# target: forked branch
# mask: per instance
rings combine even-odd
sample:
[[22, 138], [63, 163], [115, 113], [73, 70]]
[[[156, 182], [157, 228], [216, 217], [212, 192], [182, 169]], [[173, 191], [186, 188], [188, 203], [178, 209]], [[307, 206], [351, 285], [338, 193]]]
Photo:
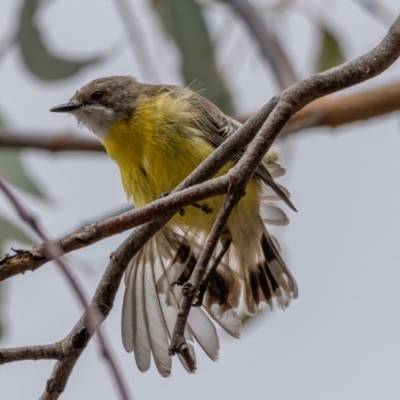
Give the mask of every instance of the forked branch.
[[[102, 230], [107, 231], [107, 223], [116, 223], [112, 234], [128, 229], [136, 224], [142, 223], [114, 253], [93, 297], [89, 307], [90, 313], [86, 312], [65, 340], [68, 345], [69, 357], [57, 362], [42, 399], [56, 399], [59, 395], [56, 388], [63, 388], [78, 358], [99, 324], [107, 317], [111, 309], [125, 270], [130, 260], [151, 237], [170, 219], [174, 212], [187, 205], [216, 194], [229, 193], [226, 202], [220, 211], [203, 253], [197, 266], [198, 270], [193, 273], [192, 287], [197, 290], [201, 282], [203, 270], [210, 253], [215, 247], [221, 232], [241, 190], [243, 191], [263, 157], [284, 126], [294, 114], [316, 99], [370, 79], [386, 70], [400, 56], [400, 17], [398, 17], [381, 43], [369, 53], [341, 66], [309, 78], [291, 87], [272, 99], [261, 111], [247, 122], [230, 137], [177, 188], [172, 194], [145, 207], [145, 211], [135, 210], [120, 217], [103, 221]], [[87, 229], [85, 245], [77, 245], [80, 239], [76, 232], [59, 246], [64, 250], [87, 246], [96, 241], [100, 231]], [[249, 145], [243, 157], [227, 175], [207, 182], [222, 166], [247, 145]], [[13, 258], [7, 257], [0, 260], [0, 273], [10, 267]], [[89, 323], [91, 313], [98, 315], [95, 326]], [[33, 260], [23, 256], [17, 261], [22, 265]], [[139, 219], [127, 223], [125, 217], [133, 214]], [[55, 257], [42, 255], [41, 264]], [[190, 309], [191, 302], [188, 296], [184, 304]], [[155, 211], [162, 209], [163, 213], [161, 219]], [[179, 341], [178, 334], [172, 342]], [[178, 347], [172, 351], [179, 351], [182, 346]], [[25, 267], [20, 267], [19, 272], [23, 271]], [[183, 320], [181, 315], [178, 322]]]

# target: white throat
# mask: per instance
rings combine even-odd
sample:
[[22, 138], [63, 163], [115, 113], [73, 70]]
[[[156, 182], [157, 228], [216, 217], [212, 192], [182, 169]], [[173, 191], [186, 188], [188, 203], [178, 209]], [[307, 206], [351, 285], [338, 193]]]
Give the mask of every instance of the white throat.
[[110, 108], [97, 104], [91, 104], [83, 107], [72, 112], [78, 123], [78, 126], [84, 126], [86, 127], [102, 140], [106, 138], [112, 126], [115, 121], [115, 112]]

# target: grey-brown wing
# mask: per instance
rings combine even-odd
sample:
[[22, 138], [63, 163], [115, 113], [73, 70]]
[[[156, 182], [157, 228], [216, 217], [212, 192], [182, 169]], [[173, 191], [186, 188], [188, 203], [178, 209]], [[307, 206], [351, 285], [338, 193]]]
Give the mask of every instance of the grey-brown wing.
[[[192, 105], [199, 117], [195, 123], [198, 125], [205, 134], [205, 138], [213, 147], [217, 148], [232, 134], [242, 125], [233, 119], [226, 116], [212, 103], [193, 92], [189, 98]], [[265, 165], [262, 163], [257, 168], [255, 172], [255, 176], [262, 180], [266, 184], [271, 187], [280, 198], [292, 209], [296, 212], [296, 209], [283, 189], [276, 183]], [[240, 160], [244, 153], [243, 149], [232, 158], [236, 163]]]

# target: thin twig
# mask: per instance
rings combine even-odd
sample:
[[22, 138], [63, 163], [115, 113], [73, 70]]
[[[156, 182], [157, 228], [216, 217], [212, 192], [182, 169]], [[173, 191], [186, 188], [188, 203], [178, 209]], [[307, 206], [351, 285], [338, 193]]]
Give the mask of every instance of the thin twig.
[[278, 39], [270, 29], [268, 29], [259, 13], [251, 4], [248, 0], [226, 0], [237, 13], [245, 22], [260, 46], [261, 52], [268, 61], [279, 84], [281, 89], [284, 89], [293, 85], [298, 82], [296, 75], [288, 58], [282, 48]]
[[0, 349], [0, 365], [8, 363], [17, 361], [32, 360], [48, 360], [52, 359], [63, 360], [63, 352], [59, 342], [49, 345], [30, 346], [14, 348], [7, 348]]
[[189, 281], [184, 284], [182, 291], [184, 296], [176, 320], [169, 348], [169, 352], [172, 356], [176, 353], [181, 354], [184, 359], [186, 364], [192, 373], [195, 369], [195, 363], [189, 351], [184, 334], [186, 324], [193, 301], [205, 276], [207, 266], [218, 243], [220, 237], [224, 230], [230, 214], [239, 201], [242, 196], [243, 192], [229, 192], [219, 212], [210, 234], [203, 248], [197, 264]]
[[[280, 96], [276, 97], [258, 114], [240, 128], [237, 133], [230, 138], [217, 149], [210, 158], [206, 161], [176, 189], [182, 189], [209, 178], [250, 141], [256, 132], [262, 127], [255, 140], [249, 145], [245, 154], [239, 162], [228, 174], [229, 179], [237, 178], [239, 187], [250, 180], [257, 165], [261, 160], [273, 140], [291, 116], [315, 99], [356, 84], [371, 78], [386, 70], [400, 56], [400, 17], [398, 17], [381, 43], [374, 49], [365, 55], [344, 65], [309, 78], [283, 92]], [[173, 214], [167, 212], [163, 217], [138, 227], [118, 249], [113, 255], [93, 297], [90, 307], [99, 312], [100, 316], [95, 320], [99, 324], [106, 318], [110, 311], [124, 272], [130, 260], [156, 231], [168, 221]], [[74, 337], [76, 346], [69, 347], [73, 353], [67, 360], [57, 361], [45, 395], [43, 399], [58, 398], [58, 394], [53, 396], [54, 382], [53, 378], [59, 376], [58, 372], [63, 371], [61, 383], [66, 382], [76, 362], [94, 331], [87, 329], [87, 314], [85, 313], [67, 338], [71, 341]], [[169, 203], [170, 210], [176, 207], [176, 203]], [[226, 175], [219, 182], [226, 182]], [[207, 185], [203, 185], [203, 190], [209, 189]], [[263, 123], [268, 115], [267, 121]]]
[[[115, 252], [111, 255], [109, 264], [101, 279], [90, 304], [89, 308], [97, 310], [100, 314], [96, 321], [100, 324], [108, 315], [113, 305], [114, 300], [125, 270], [129, 262], [132, 258], [141, 248], [170, 218], [174, 214], [168, 214], [159, 219], [148, 223], [135, 229], [132, 233]], [[68, 360], [58, 361], [55, 365], [44, 394], [42, 395], [41, 400], [54, 400], [58, 398], [57, 392], [54, 389], [54, 381], [61, 382], [61, 387], [64, 388], [69, 376], [73, 369], [83, 350], [87, 345], [94, 332], [89, 332], [87, 328], [87, 318], [88, 312], [85, 312], [66, 339], [70, 342], [75, 338], [80, 339], [75, 341], [79, 343], [79, 346], [68, 346], [72, 351]]]
[[[279, 136], [280, 137], [291, 135], [305, 129], [321, 127], [336, 127], [385, 115], [394, 111], [400, 110], [400, 81], [351, 94], [324, 98], [310, 104], [293, 116]], [[98, 140], [86, 138], [75, 133], [44, 135], [39, 132], [18, 132], [11, 130], [0, 129], [0, 147], [8, 148], [31, 149], [44, 150], [52, 152], [75, 151], [105, 152], [104, 148]], [[234, 118], [244, 123], [250, 117], [238, 117]]]
[[[232, 156], [249, 143], [266, 118], [279, 100], [292, 105], [292, 113], [294, 114], [313, 100], [336, 91], [349, 87], [373, 77], [382, 72], [392, 64], [398, 55], [397, 41], [400, 29], [397, 19], [381, 43], [381, 44], [367, 54], [341, 66], [313, 76], [299, 83], [283, 93], [284, 99], [280, 100], [279, 96], [274, 97], [260, 112], [251, 118], [229, 138], [179, 186], [177, 190], [202, 182], [217, 172]], [[119, 233], [145, 221], [146, 217], [150, 219], [154, 217], [156, 212], [170, 211], [191, 203], [177, 195], [158, 200], [141, 209], [139, 218], [139, 210], [134, 210], [115, 218], [104, 221], [97, 226], [93, 224], [69, 235], [60, 239], [60, 244], [65, 252], [88, 246], [96, 241], [114, 234]], [[33, 248], [32, 254], [25, 252], [13, 257], [3, 257], [0, 261], [0, 280], [28, 270], [33, 270], [48, 261], [41, 250], [42, 244]], [[200, 197], [192, 196], [193, 192], [185, 192], [192, 201], [200, 201], [202, 190], [209, 190], [210, 186], [206, 185], [195, 193]], [[129, 218], [133, 213], [137, 213], [138, 220], [132, 222]]]
[[[383, 40], [377, 47], [368, 53], [342, 66], [311, 77], [284, 91], [280, 97], [274, 100], [276, 105], [264, 124], [253, 143], [251, 143], [242, 159], [227, 175], [237, 177], [240, 186], [240, 182], [248, 182], [251, 178], [257, 165], [261, 161], [263, 156], [286, 122], [297, 112], [315, 99], [356, 84], [371, 78], [386, 70], [400, 55], [400, 15], [396, 20]], [[144, 244], [162, 225], [168, 221], [172, 213], [157, 220], [148, 223], [136, 229], [114, 256], [96, 292], [93, 303], [97, 304], [105, 298], [111, 300], [111, 305], [123, 274], [130, 260]], [[233, 144], [243, 141], [238, 135], [233, 135], [228, 145], [222, 147], [221, 151], [215, 150], [218, 156], [214, 156], [212, 164], [206, 162], [180, 185], [179, 189], [198, 180], [207, 179], [210, 170], [215, 170], [215, 166], [222, 162], [221, 154]], [[114, 275], [113, 288], [103, 296], [99, 296], [103, 286], [110, 287], [110, 278], [108, 274]], [[246, 128], [240, 129], [241, 134], [251, 136], [248, 123]], [[237, 153], [237, 150], [227, 154], [228, 158]], [[102, 313], [110, 312], [107, 306], [105, 310], [101, 309]]]
[[[400, 110], [400, 81], [390, 83], [390, 84], [358, 91], [354, 93], [343, 95], [335, 95], [316, 100], [294, 115], [282, 131], [279, 137], [297, 133], [304, 129], [323, 127], [337, 127], [352, 123], [382, 116]], [[244, 116], [235, 118], [241, 122], [245, 122], [249, 117]]]
[[182, 292], [184, 296], [177, 317], [169, 348], [170, 354], [179, 353], [185, 360], [186, 364], [192, 373], [195, 371], [195, 363], [188, 349], [184, 333], [188, 316], [194, 299], [203, 281], [207, 266], [217, 245], [219, 239], [224, 230], [230, 215], [233, 209], [237, 204], [245, 192], [246, 188], [256, 169], [269, 149], [283, 127], [291, 117], [291, 109], [286, 104], [278, 102], [276, 107], [269, 116], [239, 162], [228, 172], [229, 182], [228, 195], [217, 216], [216, 220], [208, 237], [191, 277], [188, 282], [184, 284]]
[[[303, 107], [309, 96], [320, 97], [321, 91], [330, 93], [337, 83], [344, 84], [348, 86], [355, 84], [353, 78], [358, 81], [374, 76], [382, 66], [381, 61], [370, 68], [363, 66], [363, 62], [370, 66], [370, 62], [375, 61], [378, 57], [391, 63], [400, 56], [400, 50], [394, 46], [400, 45], [400, 15], [381, 44], [369, 53], [343, 66], [312, 77], [285, 91], [280, 98], [276, 106], [237, 165], [228, 172], [231, 181], [236, 181], [235, 196], [245, 189], [255, 170], [282, 129], [296, 111]], [[203, 260], [208, 262], [211, 257], [224, 226], [221, 227], [221, 220], [226, 222], [232, 209], [227, 206], [221, 208], [203, 251], [192, 275], [193, 279], [184, 285], [183, 293], [184, 297], [178, 314], [169, 349], [171, 354], [179, 353], [184, 357], [189, 368], [193, 372], [195, 368], [195, 362], [188, 351], [186, 341], [184, 337], [184, 330], [193, 300], [202, 282], [207, 264], [203, 264]], [[324, 78], [332, 74], [337, 79], [323, 84]], [[393, 41], [389, 41], [389, 36], [393, 36]], [[311, 90], [315, 83], [319, 86]], [[230, 202], [236, 197], [228, 197]], [[392, 48], [388, 51], [388, 44]], [[354, 74], [350, 73], [352, 69]]]
[[[52, 241], [51, 243], [61, 249], [65, 254], [88, 246], [106, 238], [153, 220], [160, 215], [177, 212], [181, 208], [185, 206], [205, 199], [217, 195], [225, 194], [227, 190], [228, 184], [226, 177], [219, 177], [199, 185], [183, 190], [178, 193], [171, 193], [169, 196], [161, 198], [139, 209], [135, 209], [114, 217], [88, 225], [74, 232]], [[53, 260], [52, 255], [46, 252], [46, 244], [42, 243], [33, 247], [29, 250], [18, 250], [15, 255], [7, 255], [0, 259], [0, 282], [21, 273], [28, 271], [33, 271], [37, 269], [47, 262]]]
[[[83, 290], [80, 286], [77, 280], [73, 277], [65, 263], [60, 258], [63, 254], [62, 248], [52, 243], [47, 237], [35, 219], [22, 204], [5, 182], [5, 181], [0, 175], [0, 189], [9, 200], [19, 215], [21, 219], [27, 223], [44, 243], [46, 251], [51, 258], [54, 259], [72, 288], [79, 301], [84, 309], [88, 311], [88, 305], [84, 295]], [[87, 312], [88, 326], [89, 333], [98, 331], [98, 338], [102, 355], [106, 360], [109, 366], [118, 389], [120, 393], [121, 398], [125, 400], [129, 399], [128, 393], [126, 389], [119, 370], [116, 363], [100, 330], [98, 330], [99, 323], [96, 322], [97, 313], [91, 313]]]
[[[274, 96], [257, 114], [252, 117], [219, 147], [168, 196], [157, 200], [139, 209], [132, 210], [116, 217], [105, 220], [95, 224], [91, 224], [79, 230], [54, 241], [65, 253], [85, 247], [112, 235], [123, 232], [131, 228], [152, 220], [158, 216], [166, 213], [175, 212], [185, 206], [219, 194], [225, 194], [228, 186], [228, 181], [221, 177], [200, 185], [187, 189], [191, 186], [209, 179], [232, 158], [232, 154], [236, 154], [253, 139], [267, 117], [276, 105], [278, 97]], [[27, 251], [18, 251], [16, 255], [7, 255], [0, 259], [0, 281], [29, 270], [35, 270], [50, 260], [46, 254], [44, 244], [40, 244]]]
[[396, 111], [400, 110], [400, 82], [394, 82], [390, 84], [344, 96], [337, 96], [320, 99], [310, 104], [298, 113], [292, 117], [288, 124], [282, 131], [279, 136], [281, 138], [309, 128], [326, 127], [334, 128], [343, 125], [366, 120]]
[[66, 133], [64, 134], [54, 134], [44, 135], [43, 133], [31, 131], [26, 133], [4, 129], [0, 129], [0, 147], [19, 148], [24, 148], [46, 150], [51, 152], [70, 151], [81, 151], [104, 152], [106, 151], [100, 141], [75, 134]]
[[126, 33], [131, 45], [131, 50], [135, 60], [139, 65], [142, 76], [146, 76], [151, 81], [157, 80], [157, 68], [154, 68], [155, 64], [150, 55], [149, 50], [147, 37], [142, 30], [140, 20], [136, 16], [135, 12], [132, 10], [133, 4], [127, 0], [116, 0], [114, 3], [116, 7], [126, 31]]

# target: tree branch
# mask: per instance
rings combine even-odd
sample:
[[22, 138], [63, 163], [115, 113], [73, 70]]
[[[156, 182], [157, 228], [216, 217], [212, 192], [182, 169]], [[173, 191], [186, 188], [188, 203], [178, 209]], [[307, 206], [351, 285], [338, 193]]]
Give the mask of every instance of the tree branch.
[[[136, 229], [111, 256], [109, 264], [100, 281], [89, 307], [89, 311], [85, 312], [66, 339], [66, 343], [72, 343], [68, 347], [70, 353], [69, 357], [57, 362], [54, 367], [53, 372], [47, 383], [46, 389], [40, 400], [52, 400], [57, 399], [64, 388], [75, 364], [95, 331], [108, 315], [113, 305], [114, 300], [125, 270], [130, 260], [151, 237], [168, 221], [172, 214], [168, 214], [160, 219], [150, 222]], [[89, 327], [88, 318], [92, 314], [98, 315], [96, 321], [98, 325]]]
[[[320, 99], [308, 105], [302, 110], [293, 116], [278, 137], [291, 135], [305, 129], [323, 127], [335, 127], [382, 116], [400, 110], [400, 81], [389, 84], [343, 96], [337, 96]], [[82, 151], [105, 152], [104, 148], [98, 140], [81, 137], [76, 133], [56, 134], [46, 136], [38, 132], [17, 132], [0, 128], [0, 147], [8, 148], [31, 149], [44, 150], [53, 152], [70, 151]], [[237, 121], [245, 122], [249, 117], [236, 117]]]
[[[400, 110], [400, 82], [395, 82], [390, 84], [348, 95], [331, 97], [320, 99], [308, 105], [302, 110], [293, 116], [281, 133], [280, 137], [291, 135], [305, 129], [327, 126], [332, 128], [351, 123], [381, 116]], [[9, 148], [45, 150], [52, 152], [71, 151], [82, 151], [105, 152], [104, 148], [98, 140], [85, 138], [74, 133], [58, 134], [46, 136], [38, 132], [23, 133], [4, 129], [0, 129], [0, 147]], [[237, 121], [245, 122], [249, 117], [236, 117]]]
[[[249, 143], [266, 118], [274, 108], [278, 102], [285, 102], [292, 107], [292, 115], [315, 99], [342, 89], [349, 87], [378, 75], [391, 65], [398, 55], [399, 22], [396, 20], [381, 44], [365, 55], [341, 66], [311, 77], [288, 89], [280, 96], [275, 97], [257, 114], [251, 118], [229, 138], [176, 189], [177, 191], [199, 182], [203, 182], [218, 171], [230, 158]], [[80, 230], [55, 241], [66, 252], [85, 247], [104, 238], [123, 231], [150, 220], [160, 213], [165, 212], [172, 212], [186, 205], [216, 194], [221, 194], [223, 190], [219, 191], [216, 186], [206, 184], [178, 194], [177, 193], [156, 201], [139, 210], [134, 210], [98, 223], [89, 225]], [[15, 256], [6, 256], [0, 259], [0, 280], [28, 270], [34, 270], [49, 260], [44, 253], [43, 244], [34, 247], [30, 252], [20, 252]]]
[[[51, 243], [35, 219], [23, 205], [7, 185], [0, 175], [0, 189], [9, 200], [22, 220], [26, 222], [40, 238], [44, 241], [45, 251], [49, 256], [54, 259], [73, 290], [76, 296], [84, 309], [88, 310], [87, 303], [83, 291], [78, 282], [72, 275], [64, 262], [59, 257], [63, 255], [62, 250], [56, 245]], [[98, 331], [98, 336], [101, 352], [109, 366], [113, 377], [116, 383], [122, 399], [127, 400], [129, 397], [116, 363], [101, 332], [102, 331]], [[98, 328], [98, 324], [96, 320], [97, 313], [91, 313], [87, 312], [87, 318], [89, 326], [89, 331], [94, 333]], [[29, 353], [25, 347], [25, 355], [32, 354], [34, 348], [37, 352], [39, 346], [31, 348]], [[49, 346], [44, 346], [44, 353], [49, 355]], [[58, 383], [61, 378], [57, 375], [56, 379]], [[14, 355], [20, 354], [17, 350]], [[57, 348], [57, 344], [53, 345]]]
[[193, 301], [204, 279], [207, 267], [225, 227], [231, 213], [242, 197], [245, 192], [247, 186], [258, 166], [281, 130], [285, 125], [292, 115], [290, 107], [283, 103], [278, 102], [276, 107], [269, 116], [239, 162], [227, 174], [229, 181], [228, 195], [224, 203], [219, 212], [215, 222], [200, 255], [199, 259], [188, 282], [184, 284], [182, 292], [184, 296], [177, 317], [173, 332], [169, 349], [170, 354], [178, 353], [184, 358], [187, 365], [191, 372], [195, 372], [195, 363], [189, 351], [184, 334], [186, 324]]
[[[85, 247], [105, 238], [127, 230], [151, 220], [166, 213], [175, 212], [185, 206], [213, 196], [226, 193], [228, 185], [227, 179], [224, 186], [224, 178], [217, 178], [209, 182], [187, 189], [192, 185], [203, 182], [211, 177], [232, 158], [232, 154], [236, 154], [251, 141], [277, 103], [278, 97], [273, 97], [261, 110], [244, 124], [230, 137], [215, 150], [212, 155], [208, 158], [168, 196], [159, 199], [139, 209], [133, 210], [116, 217], [109, 218], [98, 223], [91, 224], [79, 230], [52, 242], [60, 247], [65, 253]], [[52, 259], [45, 251], [45, 245], [41, 243], [28, 251], [17, 250], [16, 255], [6, 255], [0, 259], [0, 281], [29, 270], [33, 271]]]
[[[97, 327], [87, 323], [91, 315], [99, 315], [94, 321], [99, 325], [109, 314], [124, 272], [130, 260], [140, 249], [173, 215], [172, 210], [181, 208], [177, 200], [182, 200], [176, 192], [196, 183], [201, 182], [211, 177], [241, 149], [249, 143], [257, 133], [255, 140], [250, 144], [241, 160], [225, 176], [192, 188], [193, 193], [189, 190], [185, 192], [187, 196], [200, 197], [207, 190], [211, 193], [216, 189], [210, 188], [209, 183], [225, 185], [234, 183], [235, 192], [246, 185], [269, 147], [287, 121], [297, 112], [315, 99], [362, 82], [379, 74], [389, 67], [400, 56], [400, 17], [398, 17], [381, 43], [369, 53], [341, 66], [311, 77], [287, 89], [279, 96], [273, 98], [262, 110], [239, 129], [229, 138], [178, 187], [167, 199], [173, 199], [162, 217], [153, 215], [154, 220], [136, 228], [112, 256], [109, 264], [99, 284], [88, 311], [83, 315], [68, 337], [66, 343], [73, 341], [74, 344], [68, 346], [71, 352], [70, 356], [56, 363], [54, 370], [42, 399], [58, 399], [57, 389], [63, 388], [74, 365]], [[217, 218], [218, 222], [214, 227], [208, 239], [208, 245], [204, 250], [203, 260], [207, 258], [218, 237], [221, 225], [228, 216], [232, 205], [225, 203]], [[147, 206], [147, 211], [160, 204], [161, 199]], [[194, 272], [194, 277], [201, 276], [201, 272]], [[1, 263], [7, 263], [7, 257]], [[93, 236], [89, 235], [90, 240], [94, 240]]]
[[[226, 178], [217, 178], [200, 185], [192, 187], [159, 199], [139, 209], [135, 209], [105, 220], [90, 224], [76, 231], [50, 242], [53, 245], [58, 247], [63, 254], [86, 247], [106, 238], [153, 220], [160, 215], [177, 212], [181, 208], [189, 204], [192, 204], [210, 197], [226, 193], [228, 185]], [[33, 271], [40, 267], [47, 262], [54, 259], [54, 255], [46, 251], [46, 243], [42, 243], [33, 247], [29, 250], [17, 250], [15, 255], [6, 255], [0, 259], [0, 281], [4, 280], [27, 271]]]
[[285, 137], [305, 129], [319, 127], [335, 127], [384, 115], [396, 111], [400, 110], [400, 82], [395, 82], [391, 84], [345, 96], [338, 96], [321, 99], [310, 104], [298, 113], [292, 117], [288, 124], [282, 131], [279, 137]]
[[76, 134], [67, 133], [55, 135], [44, 135], [40, 132], [31, 132], [27, 133], [21, 132], [11, 131], [4, 129], [0, 129], [0, 147], [19, 148], [24, 148], [46, 150], [51, 152], [70, 151], [83, 151], [106, 152], [100, 141], [83, 137]]
[[298, 111], [316, 98], [338, 90], [338, 85], [343, 89], [375, 76], [387, 68], [400, 56], [400, 16], [399, 16], [380, 45], [367, 54], [341, 66], [311, 77], [284, 91], [273, 110], [237, 165], [228, 172], [231, 181], [235, 182], [235, 190], [228, 193], [227, 199], [218, 214], [217, 218], [190, 279], [184, 286], [183, 294], [184, 296], [174, 329], [169, 350], [171, 354], [179, 353], [184, 357], [189, 368], [194, 372], [195, 362], [189, 353], [184, 335], [184, 330], [193, 300], [202, 282], [205, 270], [232, 209], [239, 199], [238, 194], [244, 191], [255, 170], [282, 129], [292, 116]]
[[47, 345], [31, 346], [15, 348], [0, 349], [0, 365], [16, 361], [33, 360], [44, 360], [55, 359], [59, 360], [63, 359], [63, 353], [61, 343], [53, 343], [55, 344]]
[[185, 362], [191, 372], [195, 372], [195, 361], [190, 354], [184, 334], [189, 313], [196, 295], [205, 276], [208, 264], [218, 243], [220, 237], [224, 230], [229, 217], [233, 209], [237, 205], [244, 192], [234, 191], [230, 190], [219, 212], [210, 234], [207, 239], [195, 268], [189, 281], [185, 283], [182, 289], [183, 298], [176, 320], [170, 343], [169, 350], [170, 356], [179, 353], [185, 360]]

